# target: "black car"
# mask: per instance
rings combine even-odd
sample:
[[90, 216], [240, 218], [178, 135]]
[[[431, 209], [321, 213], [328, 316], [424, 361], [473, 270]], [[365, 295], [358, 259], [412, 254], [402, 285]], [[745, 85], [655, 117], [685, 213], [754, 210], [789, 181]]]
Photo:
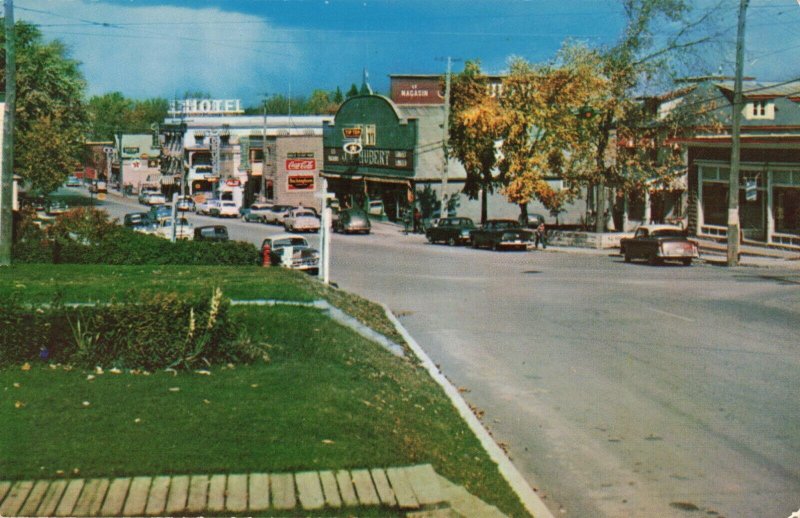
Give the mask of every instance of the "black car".
[[148, 226], [152, 224], [152, 223], [147, 212], [132, 212], [134, 213], [129, 213], [124, 216], [123, 225], [128, 228], [135, 228], [139, 227]]
[[487, 220], [485, 224], [479, 229], [472, 230], [470, 235], [471, 239], [471, 243], [474, 248], [487, 247], [495, 250], [499, 250], [505, 248], [513, 248], [523, 250], [527, 249], [528, 244], [531, 242], [532, 232], [521, 228], [516, 220]]
[[425, 230], [426, 237], [430, 243], [445, 242], [452, 246], [459, 244], [465, 244], [470, 242], [470, 233], [475, 227], [473, 221], [469, 218], [459, 217], [440, 218], [435, 226], [431, 226]]
[[223, 241], [228, 241], [229, 237], [227, 227], [222, 225], [212, 225], [208, 226], [195, 227], [194, 231], [194, 241], [210, 241], [214, 242]]

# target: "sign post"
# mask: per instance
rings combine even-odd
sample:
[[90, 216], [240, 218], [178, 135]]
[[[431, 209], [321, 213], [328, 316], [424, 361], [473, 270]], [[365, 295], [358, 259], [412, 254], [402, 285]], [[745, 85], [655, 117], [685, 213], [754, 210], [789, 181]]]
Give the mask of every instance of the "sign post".
[[327, 179], [323, 178], [321, 180], [322, 188], [321, 192], [315, 196], [322, 198], [321, 222], [319, 231], [320, 249], [320, 266], [318, 274], [319, 279], [325, 284], [329, 284], [330, 253], [331, 243], [330, 237], [331, 229], [332, 212], [329, 206], [329, 200], [335, 197], [333, 194], [328, 193]]

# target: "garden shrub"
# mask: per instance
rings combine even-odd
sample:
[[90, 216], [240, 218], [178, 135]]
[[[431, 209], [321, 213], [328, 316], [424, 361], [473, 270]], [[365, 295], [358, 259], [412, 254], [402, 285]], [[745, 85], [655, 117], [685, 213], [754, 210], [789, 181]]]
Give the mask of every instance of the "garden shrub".
[[32, 225], [21, 224], [13, 249], [14, 262], [31, 263], [97, 264], [137, 265], [148, 264], [213, 265], [253, 265], [261, 263], [259, 249], [249, 243], [232, 241], [224, 242], [208, 242], [180, 241], [173, 243], [160, 237], [138, 233], [109, 221], [106, 213], [90, 208], [78, 208], [58, 217], [52, 227], [45, 232]]
[[155, 369], [171, 367], [176, 368], [198, 368], [218, 363], [249, 362], [258, 356], [259, 349], [249, 344], [228, 314], [230, 304], [217, 288], [211, 297], [188, 299], [175, 293], [159, 294], [148, 300], [135, 303], [115, 303], [90, 307], [68, 308], [55, 304], [47, 308], [25, 308], [15, 300], [0, 300], [0, 366], [40, 359], [68, 363], [81, 367], [92, 368], [96, 366], [109, 367]]

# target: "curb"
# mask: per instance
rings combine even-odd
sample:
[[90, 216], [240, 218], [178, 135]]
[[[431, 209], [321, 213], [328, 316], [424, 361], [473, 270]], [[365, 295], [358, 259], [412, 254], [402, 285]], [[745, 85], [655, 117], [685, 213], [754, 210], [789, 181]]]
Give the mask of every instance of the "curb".
[[500, 473], [520, 499], [527, 511], [536, 518], [554, 518], [554, 516], [537, 494], [533, 490], [474, 414], [459, 392], [441, 372], [430, 358], [385, 304], [381, 303], [386, 315], [406, 341], [410, 348], [419, 359], [430, 375], [444, 390], [451, 402], [476, 436], [485, 450], [497, 465]]

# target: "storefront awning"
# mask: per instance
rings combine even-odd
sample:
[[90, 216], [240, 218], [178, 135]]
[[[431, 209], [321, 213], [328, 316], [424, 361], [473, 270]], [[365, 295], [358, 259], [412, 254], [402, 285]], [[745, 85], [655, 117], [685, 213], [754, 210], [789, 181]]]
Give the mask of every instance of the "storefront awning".
[[364, 181], [378, 183], [397, 184], [411, 186], [411, 181], [407, 179], [372, 176], [361, 175], [357, 176], [344, 175], [322, 171], [320, 172], [321, 176], [325, 178], [338, 179], [354, 181]]

